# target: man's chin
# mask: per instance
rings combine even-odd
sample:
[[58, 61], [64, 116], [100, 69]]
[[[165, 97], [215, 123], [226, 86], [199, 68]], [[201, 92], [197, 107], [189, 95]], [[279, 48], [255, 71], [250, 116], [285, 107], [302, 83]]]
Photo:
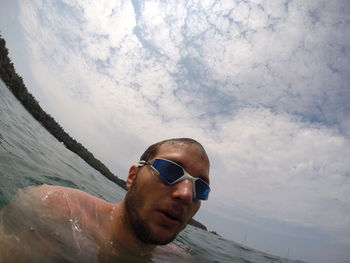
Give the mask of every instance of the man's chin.
[[170, 237], [161, 238], [163, 237], [158, 237], [153, 239], [153, 244], [156, 245], [165, 245], [171, 243], [176, 237], [176, 235], [173, 236], [169, 238]]
[[172, 231], [163, 226], [159, 226], [153, 231], [151, 231], [150, 240], [152, 240], [154, 245], [165, 245], [172, 242], [176, 237], [178, 235], [179, 231]]

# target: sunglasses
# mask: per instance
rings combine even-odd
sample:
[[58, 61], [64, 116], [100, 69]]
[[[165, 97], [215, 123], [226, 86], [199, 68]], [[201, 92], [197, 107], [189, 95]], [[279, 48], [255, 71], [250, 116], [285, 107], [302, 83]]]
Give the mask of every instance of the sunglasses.
[[176, 163], [169, 160], [158, 158], [150, 162], [143, 161], [139, 161], [139, 166], [141, 167], [145, 165], [150, 165], [163, 182], [165, 184], [170, 186], [175, 184], [183, 180], [187, 179], [191, 181], [193, 185], [193, 199], [196, 200], [200, 199], [201, 200], [207, 200], [209, 195], [210, 189], [209, 185], [203, 179], [194, 177], [190, 175], [185, 171], [183, 167], [182, 167]]

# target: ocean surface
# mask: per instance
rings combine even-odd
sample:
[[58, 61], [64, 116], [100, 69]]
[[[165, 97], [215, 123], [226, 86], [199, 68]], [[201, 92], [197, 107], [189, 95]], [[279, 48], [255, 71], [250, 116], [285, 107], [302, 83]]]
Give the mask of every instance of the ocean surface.
[[[87, 164], [79, 157], [70, 151], [42, 127], [22, 106], [0, 79], [0, 209], [10, 202], [19, 189], [29, 186], [45, 184], [61, 185], [80, 189], [110, 202], [120, 202], [125, 194], [124, 190], [107, 179]], [[293, 260], [284, 259], [258, 251], [232, 241], [226, 240], [214, 234], [189, 226], [174, 241], [175, 245], [188, 251], [186, 255], [177, 254], [166, 248], [156, 251], [153, 255], [151, 262], [272, 262], [302, 262]], [[21, 218], [30, 222], [31, 218]], [[14, 225], [17, 218], [14, 218]]]

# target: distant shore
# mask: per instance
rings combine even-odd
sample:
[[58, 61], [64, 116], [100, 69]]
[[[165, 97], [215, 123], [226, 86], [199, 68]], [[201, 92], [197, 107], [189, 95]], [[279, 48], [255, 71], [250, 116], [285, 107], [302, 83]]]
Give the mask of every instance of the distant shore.
[[[64, 130], [54, 119], [54, 118], [45, 112], [41, 107], [38, 102], [27, 89], [23, 81], [22, 77], [17, 74], [14, 66], [9, 57], [9, 53], [6, 47], [6, 42], [0, 34], [0, 77], [15, 96], [32, 116], [50, 133], [59, 141], [63, 143], [69, 150], [75, 153], [80, 157], [88, 164], [110, 180], [117, 184], [125, 190], [127, 190], [126, 183], [125, 181], [112, 173], [100, 160], [96, 159], [92, 153], [68, 134]], [[207, 228], [201, 223], [193, 219], [189, 223], [189, 224], [207, 231]]]

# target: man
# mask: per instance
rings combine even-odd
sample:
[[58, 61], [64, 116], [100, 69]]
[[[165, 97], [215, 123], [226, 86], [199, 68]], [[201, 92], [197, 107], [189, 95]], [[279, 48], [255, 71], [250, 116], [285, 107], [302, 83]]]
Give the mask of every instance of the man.
[[[58, 186], [49, 186], [31, 187], [19, 192], [15, 201], [3, 210], [1, 218], [0, 239], [4, 245], [0, 247], [0, 262], [27, 262], [26, 258], [36, 262], [109, 262], [118, 257], [122, 262], [147, 260], [151, 257], [151, 253], [159, 245], [169, 244], [187, 224], [200, 207], [202, 200], [206, 200], [210, 191], [209, 184], [209, 159], [203, 147], [197, 141], [187, 138], [167, 140], [151, 145], [141, 157], [139, 163], [130, 167], [126, 183], [128, 190], [124, 200], [118, 204], [113, 204], [97, 198], [79, 190]], [[6, 226], [11, 226], [11, 230], [7, 230]]]

